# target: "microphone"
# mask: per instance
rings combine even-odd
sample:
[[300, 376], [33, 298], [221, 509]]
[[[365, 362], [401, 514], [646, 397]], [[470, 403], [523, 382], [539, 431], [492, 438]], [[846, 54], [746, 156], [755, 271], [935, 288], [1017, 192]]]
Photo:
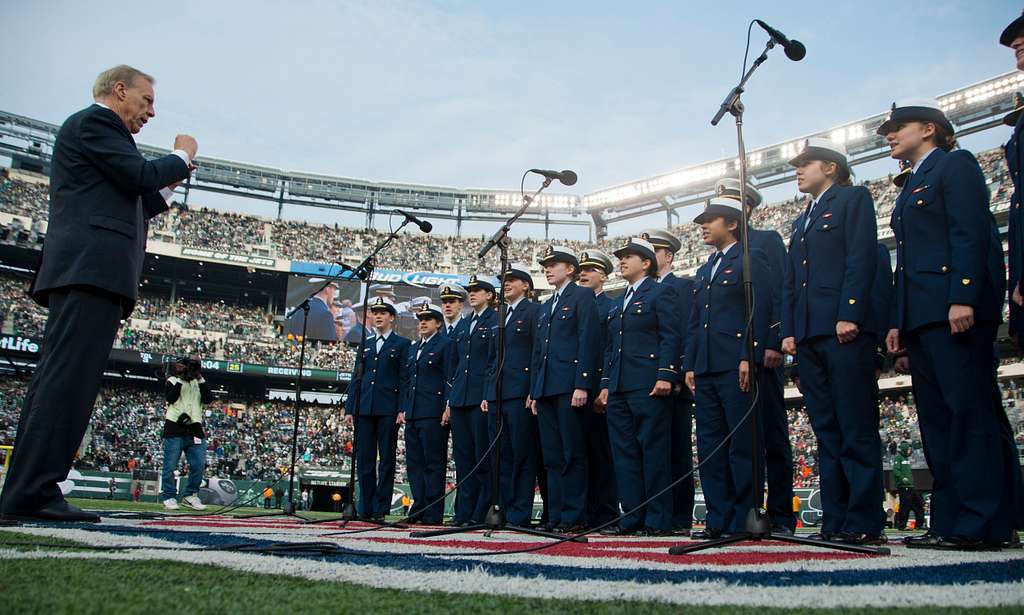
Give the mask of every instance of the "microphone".
[[770, 26], [760, 19], [755, 19], [756, 23], [769, 34], [772, 39], [783, 47], [786, 55], [791, 61], [800, 61], [806, 56], [806, 47], [800, 42], [796, 40], [791, 40], [782, 33]]
[[550, 180], [557, 180], [565, 186], [572, 186], [577, 182], [578, 176], [573, 170], [566, 170], [560, 171], [541, 169], [531, 169], [527, 172], [539, 174]]
[[433, 227], [431, 223], [428, 221], [421, 220], [411, 213], [399, 210], [395, 210], [395, 213], [403, 215], [405, 219], [417, 225], [423, 233], [430, 233]]

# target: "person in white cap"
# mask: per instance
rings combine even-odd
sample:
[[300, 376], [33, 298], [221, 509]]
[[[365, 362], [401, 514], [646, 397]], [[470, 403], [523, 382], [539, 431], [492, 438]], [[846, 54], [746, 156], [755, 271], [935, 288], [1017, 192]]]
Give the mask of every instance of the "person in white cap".
[[584, 416], [600, 359], [600, 350], [593, 345], [600, 335], [594, 292], [577, 285], [574, 280], [579, 271], [579, 263], [573, 251], [561, 246], [549, 246], [538, 261], [544, 268], [546, 280], [554, 289], [553, 296], [543, 304], [538, 320], [531, 371], [531, 400], [538, 419], [543, 459], [548, 475], [548, 506], [549, 516], [546, 529], [574, 533], [585, 529], [587, 498], [587, 472]]
[[1017, 451], [998, 393], [995, 372], [995, 341], [1002, 314], [1006, 282], [1003, 253], [996, 222], [988, 204], [990, 196], [982, 170], [972, 153], [956, 148], [954, 128], [933, 100], [895, 104], [888, 119], [877, 129], [888, 141], [893, 159], [912, 161], [913, 171], [897, 199], [891, 220], [898, 250], [894, 306], [886, 345], [892, 354], [907, 348], [925, 454], [934, 478], [929, 535], [907, 539], [908, 546], [960, 550], [992, 549], [1010, 541], [1018, 513], [1020, 483]]
[[345, 407], [345, 422], [350, 425], [357, 421], [356, 461], [359, 489], [359, 513], [362, 518], [380, 521], [390, 512], [395, 474], [397, 435], [402, 420], [401, 409], [401, 389], [408, 378], [407, 357], [411, 342], [393, 330], [396, 314], [395, 307], [390, 300], [380, 296], [371, 300], [370, 309], [374, 326], [374, 335], [368, 336], [363, 354], [357, 361], [353, 371], [354, 377], [349, 387], [350, 395]]
[[878, 430], [878, 405], [874, 355], [875, 342], [884, 326], [872, 305], [872, 288], [876, 274], [877, 234], [875, 212], [869, 191], [863, 186], [852, 186], [850, 169], [844, 146], [824, 138], [810, 138], [790, 164], [795, 167], [799, 191], [809, 195], [807, 209], [793, 224], [783, 296], [782, 334], [784, 351], [797, 357], [801, 391], [818, 444], [823, 518], [820, 538], [862, 545], [884, 544], [885, 515], [881, 499], [883, 484], [881, 446]]
[[705, 529], [690, 534], [695, 539], [715, 539], [731, 533], [746, 531], [745, 521], [751, 506], [751, 491], [763, 482], [763, 476], [752, 476], [752, 454], [760, 454], [762, 444], [753, 445], [751, 379], [753, 369], [747, 357], [747, 338], [753, 335], [754, 363], [761, 363], [770, 325], [769, 284], [768, 266], [764, 254], [758, 250], [750, 250], [751, 278], [754, 302], [752, 320], [748, 325], [743, 286], [742, 214], [740, 203], [734, 199], [716, 197], [709, 200], [704, 211], [693, 220], [701, 226], [705, 244], [716, 250], [696, 272], [696, 291], [688, 324], [683, 366], [686, 383], [695, 396], [697, 445], [700, 462], [700, 477], [707, 509]]
[[406, 453], [408, 476], [413, 502], [408, 514], [409, 523], [440, 524], [442, 520], [448, 437], [442, 418], [456, 362], [454, 341], [440, 332], [444, 318], [440, 307], [432, 304], [422, 304], [417, 313], [419, 338], [408, 350], [406, 362], [409, 375], [403, 390], [402, 419], [405, 425]]
[[672, 535], [673, 493], [667, 489], [671, 479], [671, 430], [673, 418], [673, 394], [680, 375], [680, 301], [674, 284], [657, 282], [658, 262], [654, 246], [645, 239], [634, 236], [615, 252], [623, 279], [629, 284], [622, 300], [614, 303], [607, 317], [607, 342], [605, 348], [601, 400], [607, 404], [607, 420], [619, 500], [625, 515], [616, 527], [609, 527], [601, 533], [613, 535], [632, 535], [639, 531], [649, 536]]

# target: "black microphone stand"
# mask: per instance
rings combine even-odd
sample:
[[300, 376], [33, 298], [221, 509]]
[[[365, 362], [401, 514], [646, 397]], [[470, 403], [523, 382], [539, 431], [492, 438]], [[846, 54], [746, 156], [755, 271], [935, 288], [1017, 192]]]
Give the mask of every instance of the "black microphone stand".
[[279, 516], [295, 517], [310, 522], [309, 518], [296, 513], [294, 494], [295, 474], [297, 451], [297, 439], [300, 419], [302, 386], [305, 356], [307, 327], [311, 300], [341, 276], [327, 276], [323, 283], [305, 298], [286, 318], [293, 316], [301, 309], [303, 313], [302, 320], [302, 332], [300, 340], [300, 353], [295, 388], [295, 397], [293, 407], [293, 430], [290, 454], [288, 498], [281, 508], [281, 512], [262, 513], [249, 515], [240, 515], [235, 518], [246, 519]]
[[[366, 318], [369, 300], [369, 282], [376, 264], [376, 258], [383, 249], [389, 245], [410, 222], [408, 216], [398, 228], [394, 230], [383, 240], [374, 249], [359, 265], [352, 270], [352, 275], [360, 279], [360, 283], [363, 290], [362, 320], [360, 342], [357, 350], [356, 369], [351, 382], [358, 382], [361, 386], [365, 368], [364, 352], [366, 345]], [[350, 496], [340, 517], [333, 517], [306, 521], [313, 524], [342, 521], [342, 527], [346, 526], [349, 521], [357, 520], [378, 525], [394, 527], [407, 527], [402, 525], [369, 519], [359, 519], [355, 506], [356, 494], [356, 465], [358, 446], [359, 403], [352, 406], [353, 428], [352, 453], [349, 481]], [[353, 390], [349, 395], [350, 400], [359, 392]]]
[[[503, 428], [502, 399], [502, 390], [505, 353], [505, 322], [507, 318], [507, 306], [505, 301], [504, 280], [509, 269], [508, 244], [508, 234], [512, 226], [526, 211], [540, 193], [552, 184], [552, 178], [545, 178], [541, 187], [531, 196], [523, 195], [523, 202], [520, 208], [485, 244], [478, 253], [478, 258], [482, 259], [496, 245], [500, 253], [500, 267], [498, 300], [497, 368], [495, 386], [496, 401], [488, 412], [496, 412], [495, 419], [496, 430], [491, 477], [492, 487], [491, 505], [483, 522], [468, 526], [410, 533], [410, 537], [423, 538], [450, 535], [485, 530], [485, 536], [491, 536], [494, 531], [508, 531], [560, 540], [565, 539], [562, 535], [532, 528], [507, 524], [505, 515], [501, 502], [501, 461]], [[571, 539], [575, 542], [587, 542], [585, 535]]]
[[746, 202], [747, 170], [747, 158], [742, 128], [744, 107], [740, 99], [745, 85], [757, 68], [767, 60], [768, 52], [777, 45], [771, 38], [766, 44], [765, 49], [746, 72], [737, 86], [730, 91], [711, 122], [714, 127], [727, 112], [735, 117], [739, 155], [739, 172], [742, 234], [741, 235], [745, 316], [748, 332], [746, 339], [745, 355], [749, 368], [750, 397], [754, 404], [750, 415], [752, 439], [752, 463], [753, 477], [751, 495], [752, 506], [745, 519], [745, 531], [717, 539], [672, 546], [668, 552], [673, 555], [680, 555], [734, 544], [749, 540], [754, 541], [770, 540], [872, 555], [888, 555], [891, 551], [886, 547], [873, 547], [774, 533], [763, 505], [763, 480], [759, 480], [763, 448], [759, 440], [760, 404], [758, 400], [759, 367], [754, 360], [754, 340], [750, 330], [754, 308], [749, 247], [749, 209]]

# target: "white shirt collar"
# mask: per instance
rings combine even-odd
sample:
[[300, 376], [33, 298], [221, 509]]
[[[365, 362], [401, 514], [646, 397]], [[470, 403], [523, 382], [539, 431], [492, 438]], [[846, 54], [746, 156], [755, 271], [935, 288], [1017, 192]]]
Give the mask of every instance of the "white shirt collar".
[[489, 306], [485, 304], [478, 310], [474, 310], [474, 315], [479, 316], [477, 317], [482, 316], [483, 313], [487, 310]]
[[452, 327], [457, 326], [461, 319], [462, 319], [462, 315], [460, 311], [453, 321], [449, 322], [446, 319], [445, 326], [446, 327], [450, 326]]
[[727, 255], [733, 246], [737, 245], [738, 242], [735, 241], [730, 244], [724, 248], [720, 250], [723, 256]]
[[646, 279], [648, 279], [647, 276], [643, 276], [635, 282], [634, 283], [630, 285], [634, 292], [634, 293], [638, 291], [640, 286], [641, 286]]
[[429, 337], [425, 339], [421, 338], [421, 342], [425, 345], [427, 343], [437, 335], [436, 331], [434, 334], [433, 334]]
[[389, 337], [393, 331], [389, 331], [386, 333], [381, 333], [380, 331], [376, 331], [377, 336], [378, 338], [386, 341]]
[[912, 173], [916, 173], [921, 165], [921, 164], [938, 148], [934, 147], [930, 150], [915, 163], [912, 168]]
[[509, 310], [513, 310], [524, 300], [525, 296], [520, 296], [516, 301], [509, 303], [508, 304]]
[[556, 292], [559, 293], [563, 292], [569, 284], [573, 281], [572, 278], [568, 278], [562, 285], [557, 288]]
[[110, 110], [111, 110], [111, 108], [105, 104], [97, 101], [94, 101], [94, 104], [99, 106], [105, 109]]

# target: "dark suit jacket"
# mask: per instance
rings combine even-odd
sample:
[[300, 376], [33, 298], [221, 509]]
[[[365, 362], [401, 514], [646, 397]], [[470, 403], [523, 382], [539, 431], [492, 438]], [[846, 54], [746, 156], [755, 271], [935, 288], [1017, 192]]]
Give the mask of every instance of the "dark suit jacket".
[[929, 324], [948, 321], [948, 309], [953, 303], [974, 306], [976, 321], [1000, 322], [1006, 284], [1002, 247], [994, 217], [989, 207], [989, 193], [981, 168], [972, 154], [964, 149], [948, 152], [938, 149], [931, 152], [904, 186], [896, 202], [891, 221], [897, 243], [897, 255], [894, 298], [890, 326], [908, 332]]
[[184, 160], [173, 154], [149, 162], [138, 152], [132, 135], [113, 111], [95, 104], [69, 117], [58, 131], [51, 165], [49, 223], [40, 264], [30, 291], [34, 300], [45, 306], [50, 291], [70, 286], [88, 286], [112, 293], [122, 298], [123, 315], [126, 319], [134, 308], [143, 262], [149, 218], [167, 210], [168, 206], [159, 192], [161, 188], [188, 177], [189, 172]]
[[[1024, 195], [1021, 190], [1022, 183], [1019, 175], [1024, 162], [1024, 112], [1018, 118], [1011, 138], [1004, 148], [1007, 165], [1014, 188], [1010, 203], [1007, 240], [1008, 244], [1007, 260], [1009, 277], [1007, 289], [1009, 295], [1019, 283], [1024, 262], [1024, 214], [1022, 214], [1021, 205]], [[1010, 296], [1009, 307], [1009, 331], [1011, 335], [1024, 333], [1024, 309], [1016, 305]]]
[[788, 256], [785, 244], [779, 233], [773, 230], [751, 229], [748, 235], [748, 245], [751, 250], [759, 250], [764, 253], [768, 264], [771, 282], [769, 290], [771, 294], [771, 327], [767, 341], [767, 347], [776, 350], [781, 348], [782, 293]]
[[856, 322], [862, 331], [871, 321], [871, 292], [876, 270], [877, 242], [876, 215], [869, 192], [864, 186], [845, 186], [833, 185], [821, 195], [810, 216], [810, 224], [805, 226], [807, 211], [800, 215], [793, 224], [789, 250], [789, 259], [782, 291], [782, 337], [795, 337], [798, 343], [817, 336], [834, 336], [837, 321]]
[[361, 377], [354, 378], [349, 387], [354, 401], [346, 406], [346, 414], [349, 414], [349, 406], [357, 410], [358, 414], [363, 416], [394, 415], [400, 410], [400, 396], [406, 385], [408, 378], [408, 351], [411, 341], [392, 331], [383, 344], [380, 353], [376, 352], [377, 335], [367, 338], [363, 356], [358, 358], [353, 374], [358, 374], [361, 366], [364, 370]]
[[[686, 347], [689, 318], [692, 309], [695, 290], [695, 283], [692, 278], [675, 276], [671, 271], [666, 276], [662, 282], [673, 285], [678, 296], [679, 306], [679, 353], [678, 366], [682, 365]], [[689, 388], [682, 386], [679, 393], [684, 396], [689, 396]], [[680, 369], [678, 382], [683, 385], [685, 373]]]
[[592, 290], [579, 286], [574, 282], [570, 282], [562, 293], [552, 316], [551, 307], [553, 296], [543, 303], [538, 316], [533, 360], [531, 366], [531, 397], [535, 400], [557, 395], [570, 394], [576, 389], [593, 390], [602, 351], [594, 345], [600, 336], [595, 296]]
[[638, 390], [651, 390], [658, 379], [674, 383], [678, 381], [680, 370], [680, 332], [682, 327], [679, 297], [674, 283], [660, 283], [648, 277], [633, 294], [624, 311], [621, 301], [616, 301], [606, 317], [608, 337], [604, 354], [604, 370], [601, 384], [612, 394]]
[[[337, 341], [337, 332], [333, 315], [324, 301], [314, 296], [310, 301], [310, 308], [306, 325], [306, 337], [310, 340]], [[286, 325], [286, 333], [301, 337], [303, 329], [303, 323], [304, 315], [302, 309], [295, 309], [289, 315]], [[357, 344], [360, 339], [356, 339]]]
[[[511, 313], [511, 317], [505, 329], [505, 352], [502, 385], [502, 398], [506, 400], [529, 396], [530, 378], [530, 365], [532, 356], [536, 319], [540, 309], [539, 305], [524, 298]], [[496, 400], [496, 385], [498, 354], [498, 324], [493, 324], [490, 338], [486, 388], [486, 399], [492, 401]]]
[[470, 332], [472, 315], [466, 319], [466, 326], [457, 326], [453, 333], [457, 359], [452, 385], [448, 400], [452, 407], [478, 406], [485, 397], [485, 381], [487, 377], [489, 361], [490, 338], [495, 332], [492, 328], [496, 322], [496, 311], [489, 306], [482, 313]]
[[407, 421], [426, 418], [440, 418], [446, 404], [456, 360], [454, 342], [439, 331], [423, 347], [417, 360], [418, 340], [411, 343], [407, 352], [407, 368], [409, 376], [405, 388], [402, 407]]

